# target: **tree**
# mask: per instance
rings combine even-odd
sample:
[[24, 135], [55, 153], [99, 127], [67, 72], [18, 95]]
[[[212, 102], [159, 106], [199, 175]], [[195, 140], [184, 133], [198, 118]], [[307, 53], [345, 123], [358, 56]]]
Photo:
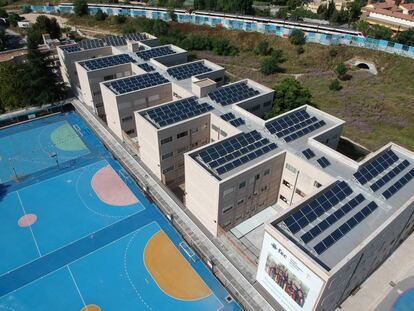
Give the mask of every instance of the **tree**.
[[41, 15], [36, 18], [36, 23], [31, 27], [34, 27], [38, 29], [40, 33], [49, 33], [52, 39], [58, 39], [60, 38], [62, 33], [61, 30], [60, 26], [57, 21], [54, 17], [50, 19], [46, 16], [45, 15]]
[[124, 24], [125, 23], [127, 19], [126, 16], [122, 15], [115, 15], [111, 17], [111, 22], [116, 25]]
[[338, 91], [342, 89], [342, 87], [338, 79], [333, 79], [330, 84], [329, 87], [330, 90], [334, 91]]
[[0, 50], [2, 50], [6, 48], [6, 37], [5, 30], [1, 28], [0, 29]]
[[24, 18], [21, 18], [18, 14], [14, 13], [10, 13], [7, 19], [7, 20], [10, 25], [14, 27], [17, 27], [18, 23], [18, 21], [22, 20]]
[[396, 34], [395, 39], [397, 42], [405, 45], [414, 46], [414, 28], [410, 28], [409, 30], [401, 32]]
[[172, 22], [173, 21], [177, 21], [177, 16], [174, 12], [174, 9], [171, 5], [168, 9], [168, 15]]
[[255, 54], [264, 56], [268, 55], [272, 52], [272, 48], [270, 47], [269, 42], [265, 40], [260, 40], [262, 41], [257, 42], [256, 47], [255, 45], [254, 52]]
[[73, 3], [74, 8], [74, 12], [76, 16], [81, 16], [88, 15], [88, 5], [86, 0], [74, 0]]
[[0, 9], [0, 18], [7, 18], [8, 16], [8, 15], [7, 11], [1, 8]]
[[270, 56], [267, 56], [262, 59], [260, 66], [260, 72], [265, 75], [269, 75], [275, 73], [284, 71], [284, 69], [279, 65], [284, 62], [283, 53], [281, 50], [276, 50], [272, 52]]
[[26, 99], [24, 95], [24, 89], [22, 81], [22, 77], [25, 65], [18, 65], [12, 62], [7, 62], [0, 64], [0, 111], [8, 111], [24, 107]]
[[217, 55], [232, 56], [237, 55], [239, 50], [235, 47], [231, 45], [229, 40], [225, 38], [217, 37], [212, 40], [212, 46], [213, 50]]
[[100, 9], [98, 9], [95, 15], [95, 20], [99, 21], [103, 21], [107, 18], [107, 14], [106, 13], [102, 13], [104, 12]]
[[275, 99], [273, 103], [272, 111], [266, 115], [267, 119], [273, 117], [285, 112], [299, 107], [305, 105], [313, 105], [312, 100], [312, 96], [309, 90], [301, 85], [296, 79], [292, 78], [286, 78], [274, 87], [275, 93]]
[[294, 29], [289, 36], [289, 42], [295, 45], [302, 45], [306, 43], [306, 40], [304, 32], [298, 29]]

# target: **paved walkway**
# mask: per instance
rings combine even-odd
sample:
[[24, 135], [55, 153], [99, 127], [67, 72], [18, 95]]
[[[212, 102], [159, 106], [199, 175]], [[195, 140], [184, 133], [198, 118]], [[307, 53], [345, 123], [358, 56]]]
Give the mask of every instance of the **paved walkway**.
[[257, 290], [230, 261], [220, 250], [194, 222], [190, 218], [183, 210], [179, 202], [175, 201], [167, 189], [146, 171], [143, 164], [135, 157], [130, 152], [125, 144], [115, 138], [97, 117], [90, 111], [78, 100], [74, 100], [73, 104], [82, 117], [84, 118], [114, 155], [136, 179], [142, 188], [156, 201], [159, 208], [167, 215], [171, 215], [173, 224], [195, 249], [197, 249], [205, 261], [212, 263], [215, 274], [232, 294], [243, 306], [247, 310], [274, 310], [270, 304], [261, 296]]

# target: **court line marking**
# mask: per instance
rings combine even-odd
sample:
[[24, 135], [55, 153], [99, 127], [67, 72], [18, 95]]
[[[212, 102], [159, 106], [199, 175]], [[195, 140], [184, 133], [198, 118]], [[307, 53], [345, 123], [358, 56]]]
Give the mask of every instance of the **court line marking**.
[[[40, 258], [41, 256], [42, 258], [42, 254], [41, 253], [33, 231], [31, 226], [30, 224], [29, 228], [33, 239], [38, 253]], [[24, 214], [27, 215], [19, 193], [20, 192], [16, 191], [17, 196], [21, 206]]]
[[82, 302], [84, 306], [85, 308], [86, 306], [86, 304], [82, 295], [75, 279], [69, 266], [70, 265], [66, 265], [66, 266], [68, 270], [72, 280], [80, 297]]
[[[117, 242], [122, 239], [152, 224], [153, 223], [157, 223], [155, 224], [160, 225], [155, 220], [151, 222], [150, 222], [139, 228], [134, 231], [131, 231], [131, 232], [112, 241], [111, 242], [100, 247], [87, 254], [84, 255], [70, 262], [70, 263], [66, 264], [68, 266], [100, 250], [112, 244]], [[40, 277], [29, 282], [17, 288], [2, 296], [0, 296], [0, 299], [17, 291], [23, 288], [28, 286], [33, 283], [51, 274], [64, 268], [66, 266], [64, 265], [60, 266], [62, 267], [57, 268], [57, 269], [45, 274]], [[68, 244], [57, 249], [56, 250], [56, 251], [67, 246], [80, 240], [85, 237], [93, 235], [97, 232], [100, 230], [98, 230], [88, 235]], [[0, 277], [6, 274], [8, 274], [26, 265], [26, 264], [24, 264], [20, 266], [1, 275]], [[38, 258], [36, 259], [26, 263], [29, 264], [37, 260], [38, 260]], [[47, 255], [47, 254], [43, 256], [43, 257]], [[102, 228], [103, 229], [107, 227]], [[108, 227], [111, 225], [107, 226]]]

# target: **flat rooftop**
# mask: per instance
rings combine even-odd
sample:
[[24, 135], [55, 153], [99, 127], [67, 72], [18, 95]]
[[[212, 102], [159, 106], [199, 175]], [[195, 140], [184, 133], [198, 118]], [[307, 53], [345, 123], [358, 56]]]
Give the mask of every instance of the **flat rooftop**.
[[188, 98], [178, 100], [140, 112], [139, 113], [150, 122], [158, 129], [195, 117], [201, 115], [210, 111], [214, 109], [213, 107], [202, 100], [201, 98], [199, 101], [197, 97], [193, 96]]
[[135, 63], [136, 62], [132, 57], [127, 54], [117, 54], [119, 55], [115, 55], [98, 58], [88, 60], [79, 62], [79, 64], [83, 67], [88, 71], [90, 71], [117, 66], [123, 64]]
[[158, 47], [155, 47], [137, 52], [136, 55], [143, 60], [146, 61], [150, 60], [150, 59], [169, 55], [176, 54], [177, 52], [169, 46], [162, 46]]
[[117, 95], [121, 95], [127, 93], [140, 90], [168, 83], [171, 82], [157, 72], [149, 73], [121, 78], [104, 84]]
[[198, 61], [174, 66], [166, 70], [169, 76], [178, 81], [188, 79], [194, 76], [196, 76], [213, 71], [213, 69], [209, 67], [205, 64], [203, 60]]
[[237, 82], [229, 85], [224, 86], [213, 91], [207, 95], [215, 102], [223, 106], [227, 106], [256, 96], [260, 94], [259, 90], [255, 89], [246, 82], [246, 81]]

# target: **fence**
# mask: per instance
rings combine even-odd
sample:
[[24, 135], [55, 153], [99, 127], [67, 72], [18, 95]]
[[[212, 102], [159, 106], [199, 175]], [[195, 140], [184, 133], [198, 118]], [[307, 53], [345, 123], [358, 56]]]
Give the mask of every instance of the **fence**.
[[[400, 44], [394, 42], [346, 34], [326, 34], [314, 32], [305, 32], [307, 41], [327, 45], [344, 45], [365, 48], [408, 57], [414, 59], [414, 47]], [[275, 25], [248, 20], [243, 20], [241, 16], [237, 19], [229, 17], [213, 17], [196, 15], [192, 15], [188, 13], [176, 12], [177, 22], [187, 23], [191, 23], [199, 25], [208, 25], [213, 27], [220, 26], [230, 29], [249, 31], [255, 31], [269, 34], [273, 34], [282, 37], [287, 37], [293, 29]], [[161, 19], [166, 21], [170, 20], [168, 13], [156, 11], [151, 8], [127, 8], [105, 7], [104, 6], [96, 7], [89, 5], [89, 14], [95, 14], [100, 9], [109, 15], [127, 15], [133, 17], [144, 17], [152, 19]], [[33, 5], [29, 7], [35, 12], [52, 13], [73, 13], [73, 5], [62, 4], [58, 6], [49, 6]]]

